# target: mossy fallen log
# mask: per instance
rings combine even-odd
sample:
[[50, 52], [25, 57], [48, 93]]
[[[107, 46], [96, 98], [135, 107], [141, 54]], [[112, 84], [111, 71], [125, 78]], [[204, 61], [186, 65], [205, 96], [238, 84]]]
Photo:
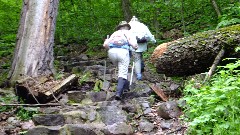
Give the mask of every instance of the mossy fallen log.
[[187, 76], [196, 74], [206, 72], [208, 71], [210, 66], [212, 65], [215, 58], [222, 48], [226, 51], [223, 58], [231, 57], [240, 58], [240, 51], [236, 52], [235, 49], [236, 47], [240, 47], [240, 25], [235, 25], [227, 27], [216, 30], [212, 30], [194, 34], [194, 35], [180, 39], [172, 41], [173, 42], [164, 43], [155, 48], [151, 57], [151, 61], [156, 67], [158, 73], [164, 74], [167, 76]]

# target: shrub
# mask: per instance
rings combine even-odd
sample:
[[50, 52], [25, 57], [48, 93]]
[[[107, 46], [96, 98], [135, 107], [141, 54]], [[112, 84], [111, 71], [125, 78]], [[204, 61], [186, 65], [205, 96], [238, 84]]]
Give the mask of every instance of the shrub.
[[224, 66], [217, 72], [209, 82], [209, 83], [196, 88], [195, 85], [195, 81], [191, 80], [188, 85], [185, 86], [184, 92], [185, 96], [183, 98], [187, 103], [185, 110], [185, 119], [189, 122], [189, 126], [188, 133], [191, 134], [236, 134], [240, 133], [240, 92], [239, 94], [240, 86], [240, 70], [236, 69], [240, 67], [240, 60], [238, 60], [234, 63], [231, 63]]

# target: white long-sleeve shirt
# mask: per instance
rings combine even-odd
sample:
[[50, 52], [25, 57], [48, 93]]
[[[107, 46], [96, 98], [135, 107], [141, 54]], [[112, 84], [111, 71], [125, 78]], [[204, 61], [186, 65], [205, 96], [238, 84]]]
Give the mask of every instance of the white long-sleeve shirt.
[[[152, 41], [150, 42], [156, 43], [156, 41], [154, 35], [152, 35], [150, 31], [146, 25], [140, 22], [136, 21], [130, 21], [129, 23], [131, 27], [130, 32], [131, 32], [136, 36], [140, 38], [145, 37], [146, 37], [147, 41]], [[139, 52], [143, 52], [147, 50], [147, 44], [149, 43], [145, 42], [147, 43], [138, 43], [138, 49], [134, 51]]]

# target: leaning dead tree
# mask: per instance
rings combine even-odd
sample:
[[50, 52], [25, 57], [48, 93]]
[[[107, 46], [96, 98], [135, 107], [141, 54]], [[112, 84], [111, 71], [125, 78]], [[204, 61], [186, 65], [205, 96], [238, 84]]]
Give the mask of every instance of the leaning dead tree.
[[54, 36], [56, 20], [58, 6], [59, 0], [53, 0], [52, 1], [46, 0], [24, 0], [22, 8], [20, 24], [18, 31], [15, 51], [14, 58], [9, 76], [11, 82], [21, 79], [25, 76], [34, 77], [45, 75], [50, 75], [54, 74], [53, 59], [54, 61], [53, 52]]
[[192, 75], [200, 73], [207, 72], [214, 62], [215, 59], [222, 59], [227, 57], [231, 57], [240, 58], [240, 52], [235, 52], [235, 48], [240, 46], [240, 25], [235, 25], [215, 30], [213, 30], [195, 34], [191, 36], [173, 41], [172, 42], [164, 43], [156, 47], [151, 57], [152, 62], [156, 68], [158, 73], [164, 74], [167, 76], [185, 76]]
[[52, 83], [48, 88], [44, 88], [42, 84], [50, 83], [52, 79], [54, 74], [54, 70], [53, 61], [54, 60], [53, 53], [54, 35], [56, 23], [57, 12], [58, 8], [59, 0], [24, 0], [22, 8], [20, 24], [18, 31], [15, 51], [13, 60], [11, 70], [9, 74], [9, 79], [12, 84], [16, 84], [16, 90], [18, 95], [22, 95], [24, 99], [25, 98], [32, 97], [39, 103], [40, 95], [49, 96], [44, 93], [47, 93], [54, 88], [58, 88], [54, 85], [60, 85], [61, 82], [57, 83]]

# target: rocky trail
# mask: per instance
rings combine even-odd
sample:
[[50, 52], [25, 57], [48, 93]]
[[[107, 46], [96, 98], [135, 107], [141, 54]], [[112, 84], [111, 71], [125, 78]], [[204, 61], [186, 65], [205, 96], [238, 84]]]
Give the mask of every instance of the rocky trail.
[[[61, 105], [29, 107], [24, 107], [29, 111], [34, 110], [39, 112], [30, 120], [24, 121], [19, 119], [11, 112], [0, 113], [0, 135], [15, 135], [19, 134], [32, 135], [183, 135], [187, 129], [187, 125], [179, 118], [182, 114], [181, 108], [178, 106], [184, 104], [177, 100], [181, 96], [180, 89], [183, 83], [173, 81], [169, 78], [164, 77], [152, 72], [147, 65], [143, 76], [143, 81], [138, 81], [134, 78], [129, 91], [125, 91], [121, 101], [115, 100], [115, 89], [117, 81], [117, 70], [106, 57], [98, 58], [89, 58], [85, 53], [74, 57], [70, 56], [58, 56], [57, 58], [62, 66], [62, 72], [74, 73], [79, 72], [84, 73], [79, 76], [78, 82], [69, 87], [67, 91], [58, 96], [50, 103], [56, 103]], [[0, 97], [3, 97], [7, 95], [14, 95], [13, 93], [5, 90], [0, 90]], [[165, 96], [165, 98], [161, 97], [157, 94], [157, 91], [162, 92]], [[131, 72], [131, 66], [129, 68]]]

